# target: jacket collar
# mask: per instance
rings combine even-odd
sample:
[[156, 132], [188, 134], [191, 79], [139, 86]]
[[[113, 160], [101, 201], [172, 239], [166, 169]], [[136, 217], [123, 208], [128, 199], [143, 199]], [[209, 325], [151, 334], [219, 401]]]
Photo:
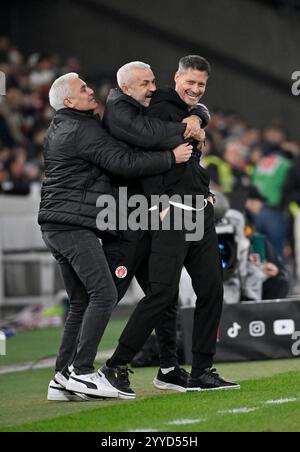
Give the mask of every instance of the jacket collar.
[[111, 89], [107, 98], [107, 103], [116, 103], [122, 101], [124, 101], [131, 104], [140, 109], [144, 109], [146, 107], [144, 107], [132, 97], [125, 94], [118, 88], [113, 88], [115, 89]]
[[64, 108], [57, 111], [56, 114], [61, 114], [72, 117], [78, 117], [76, 118], [83, 117], [92, 117], [96, 114], [94, 114], [94, 110], [81, 111], [79, 110], [68, 108]]
[[187, 104], [183, 101], [174, 88], [168, 87], [164, 89], [159, 89], [155, 92], [150, 105], [166, 101], [170, 102], [178, 106], [182, 109], [187, 111], [188, 113], [189, 109], [189, 108]]

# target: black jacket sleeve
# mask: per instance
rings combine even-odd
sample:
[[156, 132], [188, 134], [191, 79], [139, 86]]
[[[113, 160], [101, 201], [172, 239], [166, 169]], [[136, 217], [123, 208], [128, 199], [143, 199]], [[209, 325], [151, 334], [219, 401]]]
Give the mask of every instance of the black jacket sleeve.
[[[158, 194], [160, 195], [166, 193], [166, 188], [164, 182], [164, 178], [163, 173], [155, 176], [145, 178], [141, 180], [141, 184], [145, 195], [149, 197], [152, 195]], [[170, 116], [169, 109], [164, 107], [162, 109], [161, 103], [156, 104], [150, 104], [150, 106], [147, 110], [147, 116], [154, 117], [158, 117], [164, 120], [170, 120]]]
[[147, 117], [142, 110], [129, 103], [124, 100], [111, 105], [107, 104], [105, 115], [105, 125], [108, 129], [111, 135], [129, 144], [147, 149], [155, 150], [155, 148], [162, 149], [172, 149], [185, 142], [183, 136], [186, 126], [185, 124], [178, 122], [163, 121], [160, 119]]
[[151, 175], [156, 175], [169, 170], [175, 161], [174, 154], [168, 151], [156, 152], [150, 152], [134, 151], [124, 144], [111, 137], [104, 129], [100, 121], [94, 119], [86, 123], [80, 123], [77, 128], [75, 143], [78, 157], [90, 162], [99, 167], [113, 174], [127, 177], [138, 178]]

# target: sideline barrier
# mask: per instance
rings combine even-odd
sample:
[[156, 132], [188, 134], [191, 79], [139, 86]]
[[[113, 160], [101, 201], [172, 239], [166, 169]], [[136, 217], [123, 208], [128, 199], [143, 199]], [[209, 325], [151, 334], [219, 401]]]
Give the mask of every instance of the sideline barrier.
[[[263, 301], [259, 302], [246, 302], [234, 305], [224, 305], [218, 338], [217, 353], [215, 359], [216, 362], [225, 362], [290, 358], [296, 358], [300, 356], [300, 340], [297, 347], [297, 338], [293, 337], [294, 333], [300, 331], [300, 297], [292, 297], [294, 298]], [[186, 364], [191, 364], [192, 358], [191, 352], [194, 308], [191, 307], [181, 308], [181, 317], [184, 343], [185, 357]]]
[[39, 227], [37, 223], [37, 214], [39, 206], [39, 196], [27, 196], [29, 197], [0, 196], [0, 306], [22, 306], [34, 303], [41, 303], [47, 306], [53, 304], [53, 296], [58, 290], [55, 261], [47, 250], [45, 245], [42, 239]]

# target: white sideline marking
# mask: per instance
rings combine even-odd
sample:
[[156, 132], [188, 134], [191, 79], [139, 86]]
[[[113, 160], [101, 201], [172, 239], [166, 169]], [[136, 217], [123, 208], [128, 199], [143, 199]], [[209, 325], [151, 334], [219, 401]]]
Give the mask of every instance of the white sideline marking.
[[[214, 415], [208, 416], [207, 418], [191, 419], [178, 419], [165, 423], [165, 425], [190, 425], [203, 422], [215, 417], [215, 415], [234, 414], [245, 414], [260, 410], [264, 407], [262, 406], [260, 407], [247, 407], [237, 408], [219, 411]], [[261, 405], [274, 405], [278, 404], [279, 405], [283, 404], [296, 402], [300, 400], [300, 398], [292, 397], [290, 398], [274, 400], [269, 400], [261, 403]], [[142, 429], [137, 429], [135, 430], [129, 430], [129, 432], [156, 432], [160, 430]]]
[[159, 430], [146, 428], [144, 429], [141, 428], [139, 429], [128, 430], [128, 432], [132, 432], [136, 433], [143, 432], [159, 432], [157, 431]]
[[[55, 364], [56, 358], [51, 358], [47, 359], [41, 359], [34, 364], [36, 362], [30, 362], [22, 364], [10, 365], [4, 366], [0, 366], [0, 375], [3, 374], [7, 374], [11, 373], [22, 372], [34, 369], [38, 369], [51, 368], [55, 366]], [[97, 360], [110, 358], [113, 352], [113, 350], [109, 350], [111, 351], [106, 351], [98, 352], [96, 358]]]
[[270, 400], [262, 403], [270, 406], [271, 405], [275, 404], [273, 405], [279, 404], [277, 405], [284, 404], [292, 402], [295, 402], [299, 400], [300, 400], [299, 398], [286, 398], [286, 399]]
[[253, 412], [259, 409], [260, 408], [255, 407], [251, 408], [244, 407], [246, 408], [239, 408], [226, 410], [222, 411], [218, 411], [217, 414], [246, 414], [252, 412]]
[[168, 422], [167, 425], [189, 425], [198, 423], [203, 422], [207, 419], [179, 419], [172, 421]]

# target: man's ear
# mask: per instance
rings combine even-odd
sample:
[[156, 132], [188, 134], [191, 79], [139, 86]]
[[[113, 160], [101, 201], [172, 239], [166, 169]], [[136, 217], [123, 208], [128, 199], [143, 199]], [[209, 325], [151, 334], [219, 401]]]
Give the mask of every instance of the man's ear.
[[65, 107], [68, 108], [74, 108], [74, 104], [72, 102], [69, 98], [65, 98], [63, 104], [64, 102]]
[[131, 92], [129, 86], [127, 84], [123, 84], [121, 88], [122, 92], [127, 95], [130, 96], [131, 94]]
[[176, 72], [174, 78], [175, 83], [177, 83], [177, 79], [178, 80], [180, 76], [179, 72]]

